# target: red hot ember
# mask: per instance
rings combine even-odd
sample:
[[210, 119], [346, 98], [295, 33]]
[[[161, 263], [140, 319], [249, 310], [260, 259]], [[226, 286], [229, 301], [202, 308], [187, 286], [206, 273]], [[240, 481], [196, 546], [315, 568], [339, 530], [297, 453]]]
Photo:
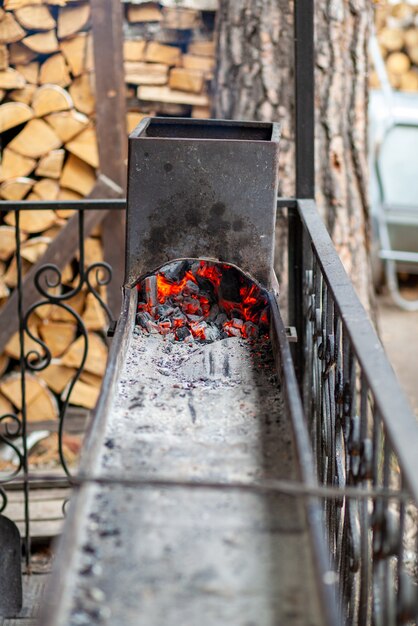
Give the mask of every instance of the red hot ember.
[[255, 339], [268, 333], [269, 323], [269, 310], [266, 292], [238, 270], [230, 265], [205, 261], [190, 261], [186, 260], [171, 263], [163, 267], [157, 274], [147, 277], [138, 287], [138, 302], [137, 324], [148, 332], [156, 332], [169, 336], [172, 340], [185, 341], [199, 340], [208, 342], [232, 336]]

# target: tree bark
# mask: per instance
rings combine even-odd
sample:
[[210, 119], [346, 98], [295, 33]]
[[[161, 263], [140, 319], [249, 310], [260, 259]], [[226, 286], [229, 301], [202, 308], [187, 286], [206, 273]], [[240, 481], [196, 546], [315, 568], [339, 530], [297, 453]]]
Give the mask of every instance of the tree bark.
[[[316, 88], [316, 201], [336, 247], [364, 305], [370, 311], [372, 299], [371, 274], [369, 265], [367, 142], [367, 46], [372, 4], [367, 0], [316, 0], [315, 84]], [[221, 0], [218, 15], [218, 65], [215, 79], [214, 102], [214, 115], [218, 117], [265, 121], [279, 121], [282, 128], [280, 151], [280, 195], [294, 195], [294, 163], [293, 4], [286, 0]], [[278, 239], [276, 247], [276, 269], [282, 277], [286, 272], [284, 231], [279, 218]]]

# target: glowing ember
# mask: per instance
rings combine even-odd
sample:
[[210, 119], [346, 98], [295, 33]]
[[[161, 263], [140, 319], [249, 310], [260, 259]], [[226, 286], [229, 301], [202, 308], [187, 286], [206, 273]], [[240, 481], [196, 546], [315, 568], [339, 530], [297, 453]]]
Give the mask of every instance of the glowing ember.
[[230, 336], [234, 336], [254, 339], [268, 333], [269, 321], [268, 299], [265, 292], [247, 277], [236, 269], [226, 264], [218, 264], [205, 261], [178, 261], [165, 266], [155, 275], [147, 277], [138, 287], [139, 297], [137, 324], [148, 332], [158, 332], [179, 341], [212, 341]]

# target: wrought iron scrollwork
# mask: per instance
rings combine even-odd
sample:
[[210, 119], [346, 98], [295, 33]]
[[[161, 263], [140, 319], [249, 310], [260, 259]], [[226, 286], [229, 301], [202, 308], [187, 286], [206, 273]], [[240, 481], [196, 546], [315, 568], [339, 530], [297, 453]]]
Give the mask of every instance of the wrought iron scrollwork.
[[[79, 364], [74, 375], [67, 385], [61, 400], [58, 428], [58, 453], [61, 465], [71, 482], [71, 471], [65, 456], [63, 439], [65, 427], [65, 415], [71, 399], [71, 394], [83, 371], [88, 353], [88, 332], [81, 316], [71, 304], [71, 300], [83, 290], [93, 295], [111, 322], [112, 316], [110, 310], [100, 292], [101, 288], [106, 287], [112, 281], [112, 268], [108, 263], [101, 261], [85, 266], [84, 227], [84, 207], [88, 209], [88, 203], [79, 205], [78, 211], [78, 265], [75, 275], [76, 284], [69, 288], [65, 286], [61, 269], [53, 263], [46, 263], [37, 270], [34, 276], [34, 284], [40, 299], [24, 311], [23, 306], [23, 284], [22, 261], [20, 250], [20, 209], [15, 210], [16, 221], [15, 228], [18, 306], [20, 355], [21, 403], [19, 415], [10, 412], [0, 416], [0, 443], [10, 449], [13, 457], [13, 464], [10, 470], [0, 472], [0, 513], [7, 512], [7, 484], [21, 475], [24, 487], [25, 529], [25, 548], [27, 565], [30, 559], [29, 496], [29, 485], [26, 412], [26, 373], [31, 372], [41, 372], [51, 364], [52, 355], [47, 343], [35, 334], [31, 321], [38, 310], [47, 306], [53, 306], [65, 311], [76, 323], [78, 337], [82, 337], [83, 343]], [[25, 353], [24, 344], [25, 335], [31, 339], [32, 347]]]
[[6, 445], [10, 449], [12, 450], [18, 461], [14, 468], [8, 477], [2, 477], [1, 482], [4, 483], [13, 479], [21, 471], [23, 464], [23, 457], [22, 453], [18, 447], [14, 442], [16, 438], [21, 437], [22, 431], [22, 422], [16, 414], [12, 413], [7, 413], [0, 416], [0, 425], [4, 424], [4, 434], [0, 432], [0, 442]]
[[[39, 308], [52, 305], [66, 311], [76, 322], [79, 334], [83, 339], [83, 349], [80, 362], [74, 375], [67, 386], [59, 414], [58, 439], [58, 451], [61, 464], [67, 476], [71, 478], [71, 472], [65, 457], [63, 441], [65, 418], [72, 392], [83, 371], [87, 359], [89, 344], [87, 330], [82, 318], [69, 303], [76, 296], [84, 289], [93, 295], [105, 312], [109, 322], [112, 318], [111, 311], [97, 289], [107, 286], [112, 281], [112, 267], [104, 261], [92, 263], [85, 268], [84, 229], [84, 211], [79, 211], [79, 259], [77, 272], [78, 280], [76, 286], [65, 292], [61, 271], [56, 265], [49, 263], [39, 268], [34, 277], [35, 286], [42, 299], [31, 306], [24, 317], [24, 330], [39, 347], [40, 351], [32, 350], [26, 355], [25, 363], [28, 370], [40, 371], [48, 367], [51, 361], [51, 353], [46, 343], [33, 334], [30, 328], [30, 318]], [[96, 277], [93, 285], [92, 275]]]
[[0, 515], [4, 512], [7, 506], [8, 500], [6, 490], [1, 486], [13, 480], [22, 470], [24, 462], [24, 458], [22, 453], [18, 446], [15, 443], [15, 439], [21, 436], [22, 428], [22, 422], [16, 414], [12, 413], [7, 413], [0, 416], [0, 428], [3, 428], [0, 432], [0, 443], [4, 444], [8, 449], [12, 451], [13, 455], [17, 461], [11, 471], [6, 473], [6, 472], [0, 474]]
[[65, 417], [72, 391], [84, 368], [88, 352], [88, 334], [84, 323], [80, 315], [70, 306], [61, 299], [57, 301], [55, 297], [50, 298], [40, 301], [30, 307], [27, 312], [24, 319], [24, 324], [25, 330], [32, 340], [39, 345], [43, 352], [42, 354], [33, 349], [25, 355], [25, 363], [28, 371], [41, 371], [47, 368], [51, 361], [51, 353], [46, 343], [33, 334], [30, 330], [29, 321], [33, 313], [40, 308], [46, 306], [53, 304], [69, 313], [77, 323], [80, 334], [84, 340], [83, 352], [82, 353], [80, 363], [74, 375], [67, 386], [59, 414], [58, 439], [58, 451], [61, 465], [68, 477], [72, 476], [66, 460], [63, 447], [63, 440]]

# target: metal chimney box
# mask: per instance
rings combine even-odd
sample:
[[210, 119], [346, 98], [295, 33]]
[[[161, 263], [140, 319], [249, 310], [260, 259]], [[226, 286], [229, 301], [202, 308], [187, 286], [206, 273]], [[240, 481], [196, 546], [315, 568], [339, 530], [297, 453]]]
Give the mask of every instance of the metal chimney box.
[[129, 140], [129, 162], [125, 285], [132, 286], [141, 277], [167, 262], [179, 258], [198, 258], [213, 259], [234, 264], [250, 274], [262, 284], [268, 286], [273, 265], [274, 235], [278, 181], [278, 159], [279, 125], [271, 123], [244, 122], [174, 118], [145, 118], [131, 134]]

